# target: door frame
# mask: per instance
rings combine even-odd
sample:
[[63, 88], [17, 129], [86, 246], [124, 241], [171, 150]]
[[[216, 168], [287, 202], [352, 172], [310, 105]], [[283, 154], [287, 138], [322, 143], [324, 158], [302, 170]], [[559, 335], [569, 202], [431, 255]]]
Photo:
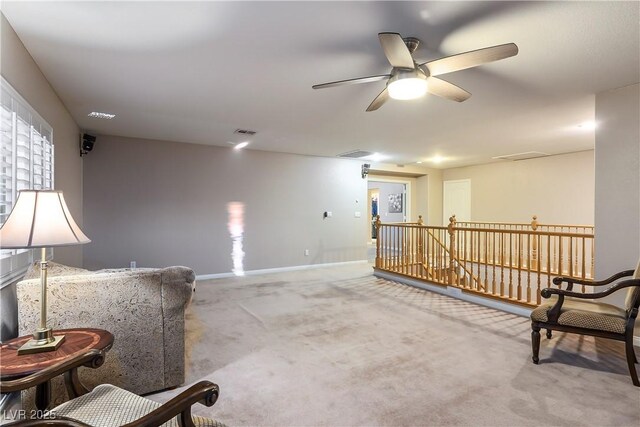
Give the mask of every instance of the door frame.
[[405, 184], [405, 211], [405, 222], [412, 222], [411, 200], [412, 196], [412, 190], [411, 181], [405, 179], [392, 177], [388, 177], [381, 175], [367, 175], [367, 190], [369, 181], [378, 182], [398, 183]]

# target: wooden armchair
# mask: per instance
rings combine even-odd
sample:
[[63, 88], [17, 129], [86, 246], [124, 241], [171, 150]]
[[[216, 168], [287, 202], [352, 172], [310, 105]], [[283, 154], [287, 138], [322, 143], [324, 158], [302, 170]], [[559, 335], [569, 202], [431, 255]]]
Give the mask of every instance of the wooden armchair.
[[[613, 339], [626, 342], [626, 357], [631, 378], [634, 385], [640, 387], [640, 382], [636, 372], [635, 365], [638, 361], [633, 348], [633, 334], [635, 322], [640, 304], [640, 262], [635, 270], [629, 270], [618, 273], [603, 281], [586, 281], [564, 277], [557, 277], [553, 279], [554, 284], [559, 286], [563, 283], [567, 283], [566, 289], [552, 288], [547, 288], [541, 291], [542, 298], [550, 298], [556, 294], [557, 298], [534, 309], [531, 314], [533, 364], [539, 364], [540, 331], [543, 328], [547, 330], [547, 338], [551, 339], [553, 330]], [[597, 300], [623, 289], [627, 290], [624, 309]], [[594, 293], [585, 293], [573, 292], [573, 284], [597, 287], [614, 284], [603, 291]], [[619, 281], [620, 279], [631, 276], [632, 279]]]
[[[78, 396], [42, 414], [41, 419], [21, 420], [7, 425], [19, 427], [38, 426], [57, 426], [84, 427], [97, 425], [107, 427], [115, 426], [138, 427], [174, 426], [187, 427], [224, 427], [224, 424], [211, 419], [191, 415], [191, 407], [197, 402], [211, 407], [217, 400], [219, 393], [218, 386], [208, 381], [198, 382], [164, 404], [158, 403], [109, 384], [99, 385], [89, 393], [76, 378], [74, 386]], [[60, 375], [67, 375], [70, 370], [82, 366], [96, 367], [104, 363], [104, 351], [92, 350], [31, 375], [19, 379], [0, 382], [0, 392], [9, 393], [36, 386]]]

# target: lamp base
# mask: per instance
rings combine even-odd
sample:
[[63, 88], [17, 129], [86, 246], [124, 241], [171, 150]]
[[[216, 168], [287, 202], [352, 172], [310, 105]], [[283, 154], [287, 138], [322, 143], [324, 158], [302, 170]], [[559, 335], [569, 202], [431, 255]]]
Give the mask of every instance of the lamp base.
[[39, 353], [44, 352], [54, 351], [58, 349], [65, 339], [64, 335], [53, 336], [53, 332], [51, 328], [44, 329], [39, 329], [34, 333], [33, 338], [21, 346], [18, 350], [18, 355]]

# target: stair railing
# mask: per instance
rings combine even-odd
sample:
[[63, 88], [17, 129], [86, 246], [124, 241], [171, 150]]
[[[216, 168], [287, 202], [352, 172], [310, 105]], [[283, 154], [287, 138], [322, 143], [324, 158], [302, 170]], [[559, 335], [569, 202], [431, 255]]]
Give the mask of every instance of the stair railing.
[[542, 288], [552, 286], [552, 278], [558, 274], [588, 280], [594, 278], [594, 239], [593, 226], [539, 224], [535, 215], [531, 223], [520, 223], [457, 222], [454, 214], [446, 227], [424, 225], [422, 217], [415, 223], [381, 223], [379, 215], [375, 223], [377, 232], [375, 265], [377, 269], [405, 275], [437, 284], [458, 287], [468, 291], [527, 305], [536, 305], [540, 303], [540, 292]]

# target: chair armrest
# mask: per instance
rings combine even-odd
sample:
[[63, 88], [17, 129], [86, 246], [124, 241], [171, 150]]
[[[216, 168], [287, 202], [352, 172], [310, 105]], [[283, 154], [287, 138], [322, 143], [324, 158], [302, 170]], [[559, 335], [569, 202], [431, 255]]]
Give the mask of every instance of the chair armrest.
[[168, 421], [177, 416], [180, 416], [181, 426], [186, 427], [193, 427], [193, 422], [191, 416], [191, 406], [196, 403], [200, 403], [206, 406], [211, 406], [217, 401], [219, 394], [219, 387], [215, 384], [208, 381], [202, 381], [193, 385], [181, 393], [158, 408], [143, 417], [123, 426], [124, 427], [153, 427], [158, 426]]
[[87, 424], [74, 420], [62, 417], [58, 418], [48, 419], [34, 419], [22, 420], [6, 424], [6, 427], [32, 427], [53, 426], [76, 427], [92, 427]]
[[574, 278], [562, 276], [555, 277], [552, 282], [556, 285], [560, 285], [564, 282], [568, 283], [569, 285], [576, 284], [592, 286], [600, 286], [609, 284], [623, 277], [633, 276], [635, 270], [624, 270], [626, 271], [619, 272], [608, 278], [600, 281], [595, 281], [585, 280]]
[[552, 294], [556, 294], [560, 297], [568, 296], [583, 299], [598, 299], [609, 295], [621, 289], [636, 286], [640, 286], [640, 279], [630, 279], [618, 283], [601, 292], [595, 293], [579, 293], [568, 290], [553, 288], [546, 288], [541, 291], [541, 296], [548, 299]]
[[104, 363], [105, 357], [104, 351], [94, 349], [82, 354], [80, 354], [70, 359], [51, 366], [40, 371], [15, 380], [10, 380], [0, 381], [0, 393], [9, 393], [24, 390], [46, 382], [57, 376], [61, 375], [70, 370], [82, 366], [86, 366], [94, 368], [98, 368]]

